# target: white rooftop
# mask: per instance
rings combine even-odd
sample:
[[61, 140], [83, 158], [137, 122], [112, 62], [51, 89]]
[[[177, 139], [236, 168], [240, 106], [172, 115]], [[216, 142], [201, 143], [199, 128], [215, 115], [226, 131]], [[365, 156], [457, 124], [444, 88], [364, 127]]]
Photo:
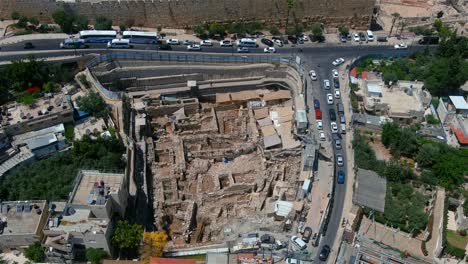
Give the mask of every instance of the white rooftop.
[[380, 93], [381, 95], [382, 91], [382, 88], [380, 84], [378, 83], [372, 82], [368, 82], [367, 87], [369, 93]]
[[449, 96], [450, 99], [454, 106], [457, 110], [468, 110], [468, 104], [464, 98], [463, 96]]

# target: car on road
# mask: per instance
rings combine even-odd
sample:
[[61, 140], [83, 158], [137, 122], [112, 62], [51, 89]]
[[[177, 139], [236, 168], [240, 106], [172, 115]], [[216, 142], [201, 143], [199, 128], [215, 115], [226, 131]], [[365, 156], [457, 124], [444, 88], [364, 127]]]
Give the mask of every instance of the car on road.
[[332, 121], [336, 121], [336, 113], [334, 109], [329, 109], [329, 114], [331, 122]]
[[320, 101], [318, 99], [314, 99], [313, 101], [314, 105], [314, 109], [320, 109]]
[[333, 103], [333, 95], [329, 93], [327, 95], [327, 104], [332, 105]]
[[341, 149], [342, 148], [341, 141], [340, 139], [335, 139], [335, 148], [337, 149]]
[[359, 37], [358, 33], [354, 33], [353, 36], [353, 38], [355, 42], [359, 42], [360, 41], [360, 37]]
[[278, 45], [276, 46], [282, 47], [283, 45], [283, 41], [282, 41], [279, 39], [274, 39], [273, 41], [275, 45]]
[[337, 66], [342, 64], [342, 62], [343, 64], [345, 60], [342, 58], [339, 58], [335, 59], [332, 63], [332, 65]]
[[334, 91], [334, 96], [336, 99], [340, 99], [341, 95], [340, 97], [340, 90], [336, 89]]
[[180, 45], [180, 43], [178, 39], [173, 39], [171, 38], [166, 40], [166, 44], [173, 45]]
[[334, 69], [332, 70], [332, 74], [334, 78], [338, 78], [339, 76], [338, 70]]
[[340, 167], [344, 166], [344, 160], [342, 155], [341, 154], [337, 154], [336, 157], [336, 161], [338, 166]]
[[342, 124], [346, 123], [345, 116], [342, 114], [339, 115], [340, 123]]
[[406, 44], [402, 43], [394, 45], [394, 48], [397, 49], [407, 49], [408, 47]]
[[273, 47], [274, 45], [273, 41], [272, 41], [268, 39], [263, 38], [262, 40], [261, 38], [261, 43], [265, 44], [266, 46]]
[[318, 119], [317, 123], [316, 127], [317, 125], [317, 130], [323, 130], [323, 123], [320, 119], [319, 121]]
[[311, 79], [311, 80], [316, 81], [317, 80], [317, 76], [315, 71], [314, 70], [310, 70], [312, 71], [309, 71], [309, 75]]
[[250, 52], [248, 48], [246, 47], [239, 47], [238, 49], [237, 47], [237, 52], [240, 53], [249, 53]]
[[273, 47], [265, 47], [264, 49], [264, 53], [276, 53], [276, 49]]
[[184, 40], [183, 45], [187, 45], [186, 46], [195, 44], [195, 41], [191, 40]]
[[330, 90], [330, 81], [327, 79], [325, 79], [324, 82], [324, 88], [328, 90], [329, 88]]
[[344, 184], [345, 180], [345, 175], [344, 171], [340, 170], [339, 169], [337, 176], [337, 183], [340, 184]]
[[332, 133], [337, 133], [338, 131], [338, 127], [336, 122], [331, 122], [330, 125], [331, 125], [331, 129]]
[[232, 47], [233, 45], [232, 41], [230, 40], [223, 40], [220, 42], [220, 46], [223, 47]]
[[321, 141], [326, 141], [326, 137], [324, 132], [322, 131], [319, 132], [319, 137]]
[[322, 118], [322, 114], [320, 109], [315, 109], [315, 115], [317, 120], [321, 120]]
[[202, 40], [201, 42], [200, 40], [200, 45], [203, 46], [213, 46], [213, 44], [211, 40]]
[[310, 239], [312, 235], [312, 228], [310, 227], [305, 227], [302, 237], [302, 239], [305, 243], [309, 243]]
[[24, 45], [24, 49], [33, 49], [36, 47], [30, 42], [26, 42]]
[[343, 124], [340, 124], [341, 135], [342, 134], [346, 134], [346, 126], [343, 122]]
[[201, 51], [201, 46], [197, 44], [192, 44], [194, 45], [188, 45], [187, 48], [188, 51]]
[[339, 89], [340, 87], [339, 78], [333, 78], [334, 88]]
[[307, 244], [296, 236], [292, 236], [291, 239], [291, 240], [295, 246], [296, 245], [299, 249], [303, 250], [307, 248]]
[[322, 261], [326, 261], [330, 253], [330, 247], [328, 245], [324, 245], [321, 250], [319, 254], [319, 259]]
[[172, 50], [172, 47], [168, 44], [166, 44], [162, 43], [161, 45], [160, 43], [159, 50]]

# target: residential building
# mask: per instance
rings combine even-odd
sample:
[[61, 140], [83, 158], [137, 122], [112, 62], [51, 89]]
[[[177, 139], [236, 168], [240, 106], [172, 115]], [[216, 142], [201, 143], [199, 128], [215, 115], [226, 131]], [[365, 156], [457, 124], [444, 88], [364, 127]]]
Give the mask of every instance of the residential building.
[[439, 118], [444, 126], [449, 128], [451, 133], [455, 136], [460, 146], [468, 146], [468, 104], [466, 100], [463, 96], [450, 96], [448, 97], [441, 97], [439, 100], [439, 104], [437, 108], [437, 113], [439, 116]]
[[36, 158], [42, 158], [64, 149], [69, 145], [66, 142], [64, 134], [65, 130], [64, 125], [61, 123], [40, 130], [28, 132], [23, 134], [18, 135], [13, 137], [13, 145], [18, 147], [25, 146], [33, 153]]
[[353, 117], [352, 118], [353, 124], [357, 129], [369, 131], [373, 132], [377, 132], [381, 131], [383, 126], [386, 122], [390, 122], [393, 121], [389, 118], [384, 117], [386, 116], [376, 116], [367, 114], [363, 114], [353, 113]]
[[47, 237], [44, 243], [46, 250], [45, 255], [48, 261], [55, 263], [73, 263], [74, 258], [75, 260], [76, 251], [74, 246], [73, 237], [70, 233], [61, 234], [56, 236], [51, 236]]
[[43, 227], [47, 221], [48, 209], [47, 202], [43, 200], [32, 201], [6, 201], [0, 203], [0, 249], [14, 249], [25, 248], [34, 243], [42, 241], [43, 235]]

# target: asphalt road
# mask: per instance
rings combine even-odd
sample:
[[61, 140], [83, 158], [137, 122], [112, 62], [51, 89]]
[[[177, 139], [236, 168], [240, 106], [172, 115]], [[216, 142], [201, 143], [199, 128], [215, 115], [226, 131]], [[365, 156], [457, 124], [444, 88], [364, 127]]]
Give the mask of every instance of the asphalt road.
[[[366, 55], [375, 54], [386, 56], [403, 56], [415, 51], [424, 49], [424, 46], [416, 45], [411, 46], [408, 50], [396, 50], [387, 45], [357, 45], [343, 44], [334, 46], [307, 46], [301, 45], [293, 48], [289, 47], [277, 48], [277, 53], [284, 56], [293, 55], [297, 55], [301, 56], [304, 62], [304, 68], [306, 75], [309, 70], [314, 69], [317, 73], [319, 79], [312, 87], [310, 84], [310, 78], [307, 93], [307, 104], [311, 112], [313, 112], [313, 98], [319, 98], [321, 105], [323, 125], [328, 137], [331, 138], [330, 121], [328, 112], [330, 108], [334, 108], [337, 113], [336, 104], [338, 100], [334, 99], [335, 101], [333, 105], [327, 105], [326, 96], [327, 93], [333, 93], [333, 82], [330, 90], [323, 90], [323, 79], [333, 80], [331, 70], [336, 67], [332, 66], [331, 62], [336, 58], [342, 57], [347, 60]], [[318, 259], [318, 253], [323, 245], [329, 245], [331, 248], [337, 236], [337, 232], [342, 219], [342, 213], [345, 195], [346, 186], [343, 184], [336, 184], [333, 209], [326, 234], [321, 240], [317, 252], [315, 261], [320, 262]], [[63, 56], [76, 54], [74, 50], [63, 50], [59, 49], [60, 40], [37, 40], [32, 42], [35, 48], [30, 51], [50, 51], [45, 53], [36, 54], [36, 58]], [[24, 51], [24, 42], [14, 44], [1, 46], [0, 57], [0, 61], [7, 61], [24, 58], [27, 54], [9, 54], [9, 52]], [[207, 52], [223, 54], [227, 56], [234, 55], [249, 55], [247, 54], [237, 54], [235, 48], [213, 47], [203, 47], [203, 52]], [[90, 44], [90, 48], [77, 50], [79, 54], [86, 54], [106, 52], [106, 44]], [[144, 50], [149, 52], [153, 51], [158, 52], [155, 45], [140, 45], [136, 44], [133, 49], [127, 51], [133, 52]], [[174, 52], [186, 52], [186, 47], [182, 45], [178, 46], [172, 46]], [[251, 53], [263, 53], [263, 48], [251, 49]], [[337, 151], [343, 154], [346, 167], [346, 160], [345, 151], [339, 150]], [[315, 124], [311, 124], [312, 131], [315, 131]], [[302, 47], [302, 53], [298, 50]], [[343, 86], [339, 89], [343, 92]], [[334, 144], [330, 145], [334, 148]], [[350, 117], [345, 117], [349, 120]]]

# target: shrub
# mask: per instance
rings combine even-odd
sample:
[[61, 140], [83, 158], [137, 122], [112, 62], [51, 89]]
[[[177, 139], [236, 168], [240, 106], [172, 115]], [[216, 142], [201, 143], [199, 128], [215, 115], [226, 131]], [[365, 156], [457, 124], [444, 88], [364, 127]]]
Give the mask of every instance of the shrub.
[[20, 18], [20, 14], [16, 11], [13, 11], [11, 14], [11, 18], [14, 20], [18, 20]]
[[25, 251], [25, 256], [30, 260], [37, 263], [42, 261], [44, 257], [44, 250], [39, 242], [35, 242], [35, 243], [29, 246]]
[[279, 30], [276, 26], [272, 26], [269, 31], [270, 31], [270, 33], [274, 36], [280, 35], [280, 31]]

